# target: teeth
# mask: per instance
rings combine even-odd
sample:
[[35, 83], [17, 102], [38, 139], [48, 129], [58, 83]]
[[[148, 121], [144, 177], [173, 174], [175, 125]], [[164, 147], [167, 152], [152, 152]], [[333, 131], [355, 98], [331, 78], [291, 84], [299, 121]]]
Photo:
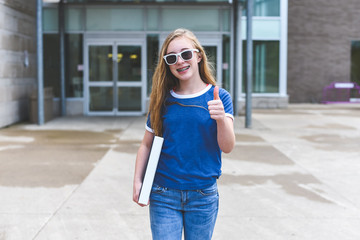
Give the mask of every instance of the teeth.
[[190, 68], [190, 66], [189, 66], [182, 68], [176, 70], [179, 72], [185, 71], [186, 70]]

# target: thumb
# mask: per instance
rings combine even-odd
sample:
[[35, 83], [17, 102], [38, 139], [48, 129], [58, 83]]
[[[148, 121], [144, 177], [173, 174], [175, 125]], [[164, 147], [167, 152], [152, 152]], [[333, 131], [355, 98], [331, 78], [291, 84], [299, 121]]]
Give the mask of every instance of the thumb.
[[214, 100], [220, 100], [219, 93], [219, 87], [217, 86], [215, 86], [214, 91]]

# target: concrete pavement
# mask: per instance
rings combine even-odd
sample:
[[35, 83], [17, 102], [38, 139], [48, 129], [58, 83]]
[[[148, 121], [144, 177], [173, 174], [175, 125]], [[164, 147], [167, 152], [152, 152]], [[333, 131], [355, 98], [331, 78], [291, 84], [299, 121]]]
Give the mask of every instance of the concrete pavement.
[[[219, 181], [220, 209], [213, 239], [276, 240], [298, 239], [333, 240], [351, 240], [360, 239], [360, 105], [290, 105], [288, 109], [268, 110], [253, 110], [253, 129], [245, 129], [243, 116], [235, 119], [236, 146], [232, 154], [223, 154], [223, 174]], [[0, 130], [0, 240], [31, 239], [35, 240], [110, 239], [151, 239], [147, 207], [141, 208], [132, 202], [132, 181], [136, 152], [144, 132], [145, 117], [67, 117], [54, 119], [43, 126], [28, 124], [19, 124]]]

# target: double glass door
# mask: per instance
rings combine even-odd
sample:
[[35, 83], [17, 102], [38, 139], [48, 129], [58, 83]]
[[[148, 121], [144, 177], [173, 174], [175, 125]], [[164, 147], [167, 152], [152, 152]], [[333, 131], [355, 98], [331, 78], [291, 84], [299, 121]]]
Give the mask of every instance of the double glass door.
[[86, 108], [85, 110], [88, 115], [139, 115], [144, 113], [145, 87], [145, 76], [144, 72], [145, 66], [144, 47], [144, 43], [140, 41], [102, 40], [97, 39], [95, 40], [87, 40], [86, 47], [85, 58], [87, 61], [85, 65], [86, 87]]

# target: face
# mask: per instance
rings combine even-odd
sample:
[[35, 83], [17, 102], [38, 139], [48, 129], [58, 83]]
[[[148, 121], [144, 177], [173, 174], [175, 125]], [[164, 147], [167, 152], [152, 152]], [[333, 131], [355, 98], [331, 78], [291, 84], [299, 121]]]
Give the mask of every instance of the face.
[[[177, 61], [174, 65], [169, 65], [170, 70], [175, 77], [181, 81], [192, 80], [196, 80], [196, 78], [200, 78], [199, 70], [198, 68], [198, 64], [201, 60], [200, 54], [194, 51], [193, 52], [193, 57], [191, 60], [185, 61], [179, 56], [177, 56]], [[188, 38], [184, 37], [178, 37], [171, 41], [168, 46], [167, 51], [165, 55], [170, 54], [176, 54], [188, 49], [194, 49], [192, 42]]]

